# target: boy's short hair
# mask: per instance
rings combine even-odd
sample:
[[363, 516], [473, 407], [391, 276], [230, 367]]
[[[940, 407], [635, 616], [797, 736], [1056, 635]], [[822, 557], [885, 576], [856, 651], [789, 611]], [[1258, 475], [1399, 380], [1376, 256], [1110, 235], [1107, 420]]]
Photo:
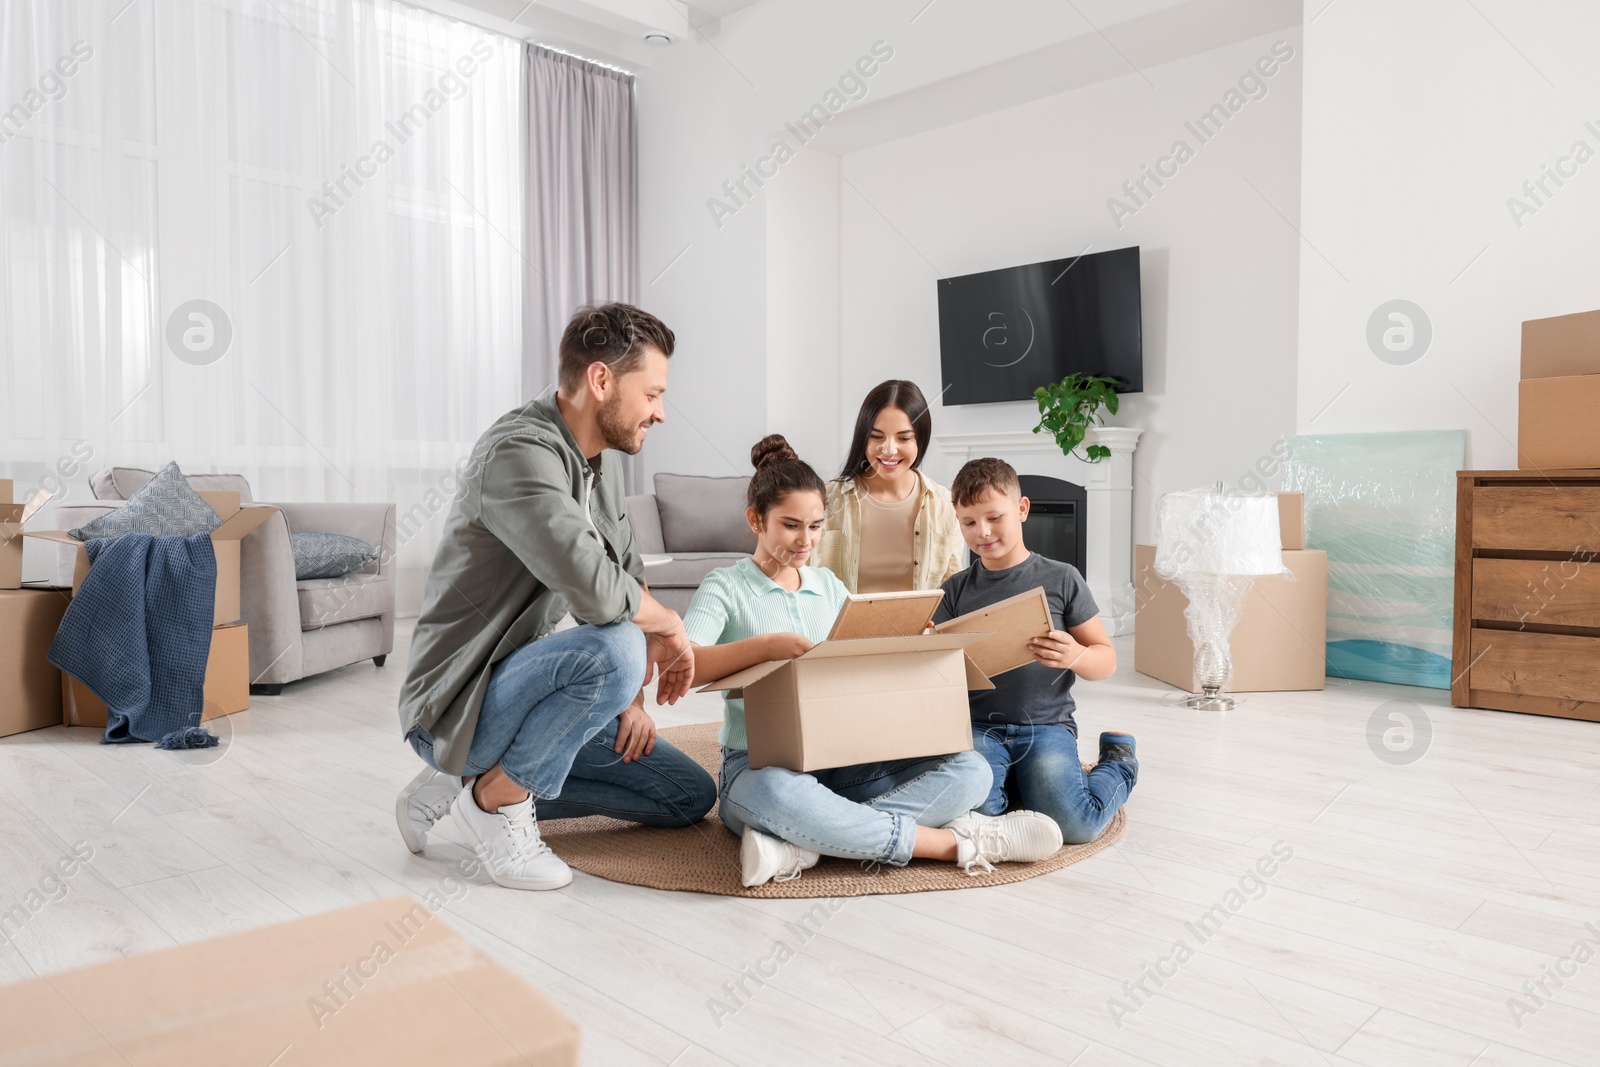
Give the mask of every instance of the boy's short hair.
[[1005, 494], [1014, 494], [1020, 497], [1020, 481], [1014, 468], [1004, 460], [992, 457], [985, 457], [968, 461], [961, 467], [950, 487], [953, 505], [960, 507], [972, 504], [992, 490]]

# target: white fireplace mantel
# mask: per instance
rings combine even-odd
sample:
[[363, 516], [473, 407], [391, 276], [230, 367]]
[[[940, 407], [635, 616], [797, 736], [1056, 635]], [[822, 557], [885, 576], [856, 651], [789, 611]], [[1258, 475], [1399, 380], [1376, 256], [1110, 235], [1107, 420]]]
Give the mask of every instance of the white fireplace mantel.
[[1109, 448], [1112, 455], [1093, 463], [1062, 453], [1049, 433], [1005, 432], [935, 435], [934, 445], [952, 461], [952, 471], [968, 460], [988, 455], [1008, 461], [1020, 474], [1053, 477], [1085, 487], [1087, 495], [1085, 522], [1086, 578], [1108, 632], [1114, 636], [1133, 632], [1134, 600], [1132, 581], [1132, 523], [1133, 455], [1143, 429], [1123, 427], [1097, 427], [1089, 429], [1080, 451], [1095, 443]]

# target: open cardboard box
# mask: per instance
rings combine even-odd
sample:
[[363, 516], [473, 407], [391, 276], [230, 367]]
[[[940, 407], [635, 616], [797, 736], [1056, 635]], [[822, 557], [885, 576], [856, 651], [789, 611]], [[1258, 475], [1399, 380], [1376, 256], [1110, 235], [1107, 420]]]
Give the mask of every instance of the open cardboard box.
[[750, 767], [777, 766], [804, 771], [970, 750], [972, 745], [968, 691], [994, 687], [965, 651], [989, 635], [984, 632], [902, 635], [824, 641], [796, 659], [763, 662], [703, 686], [700, 692], [724, 692], [744, 699]]
[[[246, 710], [250, 707], [248, 625], [232, 624], [213, 629], [204, 680], [202, 721]], [[60, 677], [60, 699], [53, 720], [67, 726], [105, 728], [109, 710], [86, 684], [63, 672]]]
[[14, 482], [10, 479], [0, 479], [0, 590], [20, 590], [23, 561], [23, 526], [54, 496], [50, 491], [41, 489], [25, 504], [14, 502]]
[[[211, 505], [223, 522], [210, 533], [218, 567], [213, 626], [223, 626], [240, 621], [240, 540], [268, 520], [278, 510], [270, 505], [250, 505], [241, 507], [238, 491], [199, 491], [198, 495]], [[25, 535], [77, 547], [72, 588], [76, 593], [91, 566], [84, 544], [65, 530], [27, 531]]]
[[449, 1064], [459, 1067], [576, 1067], [579, 1061], [579, 1031], [557, 1008], [523, 979], [485, 957], [436, 914], [449, 903], [442, 893], [431, 889], [421, 902], [402, 895], [0, 987], [0, 1024], [6, 1063], [181, 1067], [238, 1064], [310, 1067], [376, 1063], [396, 1067]]

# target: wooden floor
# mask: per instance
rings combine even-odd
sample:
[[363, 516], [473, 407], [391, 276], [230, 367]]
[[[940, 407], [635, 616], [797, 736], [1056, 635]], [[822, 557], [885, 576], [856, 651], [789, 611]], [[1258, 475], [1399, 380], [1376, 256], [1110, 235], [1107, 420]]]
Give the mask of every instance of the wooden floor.
[[[588, 1064], [826, 1064], [1343, 1065], [1591, 1067], [1600, 1062], [1600, 724], [1448, 708], [1444, 692], [1351, 682], [1318, 693], [1257, 695], [1228, 714], [1201, 714], [1162, 704], [1168, 688], [1131, 671], [1132, 638], [1119, 638], [1123, 667], [1113, 681], [1078, 685], [1083, 736], [1118, 727], [1137, 733], [1143, 767], [1123, 842], [1066, 871], [1000, 888], [847, 900], [816, 916], [805, 941], [789, 925], [817, 902], [744, 900], [643, 890], [582, 875], [560, 893], [514, 892], [484, 883], [450, 905], [446, 917], [474, 943], [542, 989], [582, 1027]], [[394, 705], [405, 659], [406, 626], [386, 669], [363, 664], [297, 684], [225, 721], [226, 749], [182, 754], [97, 745], [95, 731], [56, 728], [0, 739], [0, 910], [19, 902], [74, 844], [88, 843], [94, 859], [0, 951], [0, 981], [14, 980], [437, 885], [464, 853], [447, 821], [424, 857], [407, 853], [392, 823], [393, 797], [419, 766], [398, 736]], [[1432, 731], [1421, 758], [1403, 765], [1378, 758], [1368, 722], [1386, 701], [1410, 701]], [[660, 716], [663, 726], [718, 717], [717, 701], [697, 696]], [[771, 974], [780, 941], [793, 951], [772, 977], [734, 1000], [725, 987], [759, 967]], [[1259, 883], [1248, 877], [1274, 846], [1292, 855]]]

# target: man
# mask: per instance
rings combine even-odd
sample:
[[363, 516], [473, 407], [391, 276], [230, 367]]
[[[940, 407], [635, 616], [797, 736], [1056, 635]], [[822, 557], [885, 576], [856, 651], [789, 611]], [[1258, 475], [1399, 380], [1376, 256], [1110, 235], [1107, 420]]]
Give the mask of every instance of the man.
[[657, 703], [675, 703], [693, 679], [693, 653], [681, 619], [642, 589], [643, 569], [625, 513], [619, 452], [639, 453], [649, 427], [664, 420], [662, 397], [675, 336], [661, 321], [636, 307], [617, 303], [579, 309], [559, 342], [559, 392], [504, 415], [478, 441], [430, 571], [398, 707], [403, 733], [428, 766], [399, 796], [396, 812], [402, 836], [414, 853], [422, 850], [428, 829], [448, 810], [497, 883], [511, 888], [554, 889], [571, 882], [571, 870], [542, 842], [536, 820], [600, 814], [662, 827], [697, 823], [716, 801], [715, 783], [691, 758], [657, 736], [641, 688], [659, 667]]

